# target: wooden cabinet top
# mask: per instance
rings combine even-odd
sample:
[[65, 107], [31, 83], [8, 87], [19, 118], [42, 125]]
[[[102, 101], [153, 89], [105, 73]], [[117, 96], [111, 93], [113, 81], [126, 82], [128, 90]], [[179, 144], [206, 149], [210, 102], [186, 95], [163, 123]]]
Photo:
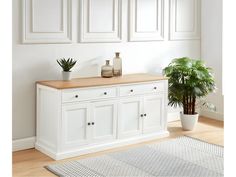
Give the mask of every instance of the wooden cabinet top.
[[104, 86], [109, 85], [126, 84], [133, 83], [146, 82], [162, 80], [167, 80], [168, 78], [166, 77], [149, 74], [143, 73], [139, 73], [141, 74], [132, 74], [124, 75], [120, 77], [105, 78], [99, 77], [78, 78], [68, 81], [56, 80], [46, 81], [38, 81], [35, 83], [42, 85], [50, 87], [57, 89], [61, 89], [78, 88], [89, 87]]

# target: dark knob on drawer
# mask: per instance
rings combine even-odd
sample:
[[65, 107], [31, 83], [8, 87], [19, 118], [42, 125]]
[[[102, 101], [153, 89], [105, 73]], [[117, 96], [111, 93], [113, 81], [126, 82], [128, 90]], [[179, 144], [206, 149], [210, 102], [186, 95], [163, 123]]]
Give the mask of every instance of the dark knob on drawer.
[[155, 91], [157, 88], [158, 87], [154, 87]]
[[145, 117], [148, 115], [144, 114]]
[[75, 98], [78, 98], [78, 95], [75, 95]]
[[91, 123], [88, 123], [88, 125], [91, 125]]
[[107, 95], [107, 92], [104, 92], [104, 95]]
[[92, 126], [93, 125], [96, 123], [92, 122]]
[[145, 115], [141, 114], [141, 118], [142, 117]]
[[130, 92], [133, 92], [135, 90], [131, 89]]

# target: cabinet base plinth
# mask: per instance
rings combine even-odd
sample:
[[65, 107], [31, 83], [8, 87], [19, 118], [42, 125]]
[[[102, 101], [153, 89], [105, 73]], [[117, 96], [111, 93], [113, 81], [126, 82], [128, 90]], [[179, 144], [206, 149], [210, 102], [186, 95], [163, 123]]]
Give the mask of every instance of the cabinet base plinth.
[[35, 148], [36, 149], [54, 159], [55, 160], [59, 160], [74, 157], [82, 155], [87, 154], [93, 153], [110, 149], [117, 148], [128, 145], [136, 144], [139, 143], [153, 140], [162, 138], [170, 136], [168, 131], [161, 131], [161, 132], [135, 137], [124, 139], [118, 139], [112, 142], [106, 143], [102, 143], [100, 144], [82, 147], [78, 149], [74, 149], [70, 151], [60, 152], [56, 152], [37, 142], [36, 141]]

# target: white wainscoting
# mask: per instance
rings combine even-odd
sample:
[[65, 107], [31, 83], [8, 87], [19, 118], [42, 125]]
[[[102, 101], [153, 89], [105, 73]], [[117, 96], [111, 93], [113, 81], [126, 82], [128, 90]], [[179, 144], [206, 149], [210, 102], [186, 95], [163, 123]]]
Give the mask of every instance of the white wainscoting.
[[71, 16], [71, 0], [49, 0], [51, 1], [45, 0], [22, 0], [22, 7], [23, 16], [22, 25], [23, 29], [22, 42], [25, 43], [71, 43], [72, 38], [72, 34], [71, 29], [72, 31]]
[[36, 137], [30, 137], [28, 138], [21, 139], [15, 140], [13, 140], [12, 145], [12, 151], [15, 152], [13, 151], [18, 151], [28, 149], [33, 148], [35, 147]]
[[170, 0], [170, 40], [182, 40], [195, 39], [199, 39], [200, 37], [200, 0]]
[[[83, 42], [87, 43], [108, 42], [120, 42], [123, 40], [122, 36], [127, 36], [128, 41], [164, 41], [164, 31], [169, 28], [169, 40], [179, 40], [200, 39], [200, 0], [170, 0], [169, 3], [165, 0], [130, 0], [126, 2], [122, 2], [122, 0], [81, 0], [77, 2], [70, 0], [22, 0], [22, 11], [23, 15], [22, 22], [22, 43], [62, 43]], [[122, 13], [128, 8], [129, 14], [125, 13], [128, 20], [122, 20]], [[76, 40], [76, 35], [78, 35], [78, 40]], [[170, 16], [168, 19], [168, 10]], [[74, 19], [72, 26], [72, 19]], [[122, 31], [122, 26], [124, 27]]]
[[129, 41], [156, 41], [163, 40], [164, 38], [164, 0], [130, 0], [129, 9]]
[[80, 42], [121, 42], [121, 0], [81, 0], [80, 3]]

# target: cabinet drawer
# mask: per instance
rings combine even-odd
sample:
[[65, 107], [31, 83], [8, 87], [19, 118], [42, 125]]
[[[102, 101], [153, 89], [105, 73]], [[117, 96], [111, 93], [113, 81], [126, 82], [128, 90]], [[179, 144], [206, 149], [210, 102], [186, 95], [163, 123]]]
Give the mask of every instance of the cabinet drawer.
[[97, 89], [81, 89], [81, 90], [79, 89], [67, 91], [62, 92], [62, 102], [74, 102], [84, 100], [98, 99], [109, 98], [116, 97], [117, 95], [116, 88], [101, 88]]
[[135, 85], [124, 86], [120, 87], [120, 96], [129, 96], [141, 94], [154, 93], [156, 93], [164, 91], [164, 83], [162, 82], [158, 82], [156, 83], [141, 84]]

